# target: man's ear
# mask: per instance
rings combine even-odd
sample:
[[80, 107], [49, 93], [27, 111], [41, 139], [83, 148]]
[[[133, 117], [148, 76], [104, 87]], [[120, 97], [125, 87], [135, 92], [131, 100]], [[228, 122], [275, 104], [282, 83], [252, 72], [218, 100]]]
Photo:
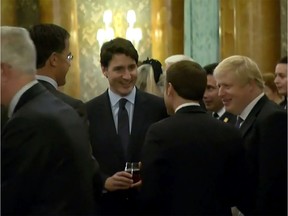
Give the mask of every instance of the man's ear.
[[57, 65], [58, 58], [56, 53], [54, 52], [49, 56], [48, 60], [50, 65], [54, 67], [58, 66]]
[[170, 96], [172, 95], [174, 90], [173, 85], [169, 82], [168, 84], [167, 82], [167, 87], [166, 92], [167, 90], [167, 95]]
[[101, 68], [103, 75], [107, 78], [108, 78], [107, 71], [108, 73], [107, 67], [101, 66]]

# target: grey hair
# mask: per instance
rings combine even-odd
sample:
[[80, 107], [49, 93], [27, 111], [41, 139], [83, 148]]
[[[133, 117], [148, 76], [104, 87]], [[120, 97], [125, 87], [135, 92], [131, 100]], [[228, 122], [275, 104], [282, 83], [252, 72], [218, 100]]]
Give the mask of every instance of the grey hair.
[[181, 61], [185, 60], [195, 62], [194, 59], [191, 58], [191, 57], [181, 54], [176, 54], [178, 55], [173, 55], [168, 57], [168, 58], [165, 59], [165, 64], [168, 65], [166, 64], [171, 64]]
[[5, 26], [1, 26], [1, 63], [6, 63], [19, 70], [25, 73], [30, 74], [36, 74], [36, 50], [33, 42], [31, 39], [27, 30], [23, 28], [19, 27]]
[[227, 73], [232, 73], [236, 76], [238, 81], [243, 85], [248, 83], [252, 80], [254, 80], [260, 89], [264, 89], [264, 81], [262, 75], [258, 66], [253, 60], [248, 57], [239, 55], [234, 55], [225, 59], [221, 62], [217, 66], [214, 71], [214, 75], [216, 76]]

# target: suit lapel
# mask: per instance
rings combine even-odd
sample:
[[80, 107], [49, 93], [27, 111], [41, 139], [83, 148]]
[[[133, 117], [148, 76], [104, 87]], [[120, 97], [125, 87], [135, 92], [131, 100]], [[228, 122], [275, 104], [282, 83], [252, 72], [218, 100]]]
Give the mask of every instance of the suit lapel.
[[242, 133], [243, 137], [245, 136], [249, 129], [253, 124], [256, 119], [257, 116], [261, 109], [267, 101], [269, 99], [264, 95], [256, 104], [251, 111], [243, 123], [240, 128], [240, 130]]
[[228, 123], [234, 125], [236, 122], [236, 116], [233, 115], [233, 114], [226, 112], [218, 119], [220, 120], [224, 122], [224, 123]]

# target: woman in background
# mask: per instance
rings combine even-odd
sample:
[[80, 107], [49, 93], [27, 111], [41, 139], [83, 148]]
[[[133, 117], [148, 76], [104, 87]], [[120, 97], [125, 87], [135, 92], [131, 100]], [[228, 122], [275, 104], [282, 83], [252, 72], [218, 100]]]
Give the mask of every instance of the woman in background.
[[162, 65], [158, 60], [152, 59], [147, 58], [147, 60], [143, 61], [141, 65], [138, 68], [138, 72], [136, 84], [137, 88], [144, 91], [154, 95], [162, 97], [163, 96], [162, 87], [162, 75], [163, 77]]
[[270, 73], [264, 73], [263, 75], [263, 79], [265, 83], [264, 91], [267, 97], [271, 100], [278, 104], [280, 104], [283, 99], [284, 99], [283, 96], [280, 95], [274, 82], [275, 77], [274, 74]]

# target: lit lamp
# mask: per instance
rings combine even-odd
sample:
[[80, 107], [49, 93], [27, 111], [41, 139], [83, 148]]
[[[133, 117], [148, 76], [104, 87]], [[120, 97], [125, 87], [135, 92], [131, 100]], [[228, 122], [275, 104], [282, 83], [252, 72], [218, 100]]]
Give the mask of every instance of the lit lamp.
[[102, 28], [98, 29], [97, 34], [97, 40], [99, 44], [99, 47], [102, 47], [103, 43], [107, 41], [112, 40], [114, 37], [114, 32], [113, 28], [110, 27], [110, 25], [112, 22], [112, 11], [110, 10], [106, 10], [103, 15], [103, 21], [105, 25], [105, 28]]
[[134, 10], [130, 10], [127, 12], [127, 16], [126, 18], [129, 25], [126, 32], [126, 39], [130, 40], [134, 45], [137, 50], [139, 43], [142, 38], [142, 30], [139, 28], [134, 28], [134, 25], [136, 21], [136, 15]]

